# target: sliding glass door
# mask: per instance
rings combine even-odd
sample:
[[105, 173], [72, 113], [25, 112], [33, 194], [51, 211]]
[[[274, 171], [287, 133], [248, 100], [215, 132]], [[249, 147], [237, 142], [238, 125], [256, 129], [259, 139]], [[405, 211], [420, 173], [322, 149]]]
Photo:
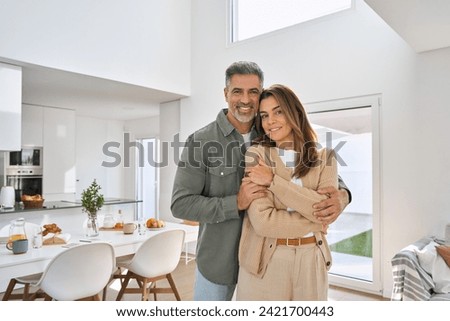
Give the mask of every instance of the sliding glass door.
[[339, 169], [339, 174], [352, 193], [352, 200], [345, 210], [329, 228], [327, 238], [332, 251], [333, 263], [330, 273], [330, 284], [348, 287], [369, 292], [377, 293], [381, 291], [380, 271], [379, 190], [380, 183], [379, 152], [379, 105], [380, 99], [377, 95], [309, 104], [305, 107], [319, 137], [319, 141], [322, 147], [333, 148], [336, 152]]

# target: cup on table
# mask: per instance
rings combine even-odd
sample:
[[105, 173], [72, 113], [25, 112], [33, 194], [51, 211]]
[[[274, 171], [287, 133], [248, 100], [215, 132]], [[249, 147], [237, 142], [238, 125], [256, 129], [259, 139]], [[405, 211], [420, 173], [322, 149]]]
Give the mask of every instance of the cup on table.
[[123, 226], [123, 233], [126, 234], [133, 234], [137, 227], [138, 226], [134, 223], [124, 223]]
[[28, 239], [18, 239], [7, 243], [6, 246], [7, 249], [12, 251], [15, 254], [19, 254], [26, 253], [28, 250]]
[[36, 228], [33, 237], [33, 248], [41, 248], [43, 244], [43, 237], [42, 232], [40, 228]]
[[141, 235], [145, 235], [147, 230], [146, 221], [145, 219], [140, 219], [138, 222], [138, 234]]
[[28, 239], [27, 238], [26, 234], [11, 234], [10, 236], [9, 234], [8, 240], [6, 245], [7, 249], [12, 250], [12, 242], [16, 241], [14, 240], [26, 239]]

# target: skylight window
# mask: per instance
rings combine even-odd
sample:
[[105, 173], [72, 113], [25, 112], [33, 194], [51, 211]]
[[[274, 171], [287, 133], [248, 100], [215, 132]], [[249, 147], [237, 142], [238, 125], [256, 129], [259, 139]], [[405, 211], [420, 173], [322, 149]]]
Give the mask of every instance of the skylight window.
[[231, 0], [231, 42], [237, 42], [307, 21], [348, 9], [352, 7], [352, 0]]

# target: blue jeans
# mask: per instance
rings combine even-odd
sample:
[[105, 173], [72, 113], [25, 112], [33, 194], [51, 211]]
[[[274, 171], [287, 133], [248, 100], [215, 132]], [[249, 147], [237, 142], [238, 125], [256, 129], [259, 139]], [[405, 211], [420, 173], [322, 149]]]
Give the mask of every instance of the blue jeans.
[[229, 301], [232, 299], [236, 285], [222, 285], [211, 282], [204, 277], [199, 271], [196, 267], [196, 278], [194, 288], [194, 301]]

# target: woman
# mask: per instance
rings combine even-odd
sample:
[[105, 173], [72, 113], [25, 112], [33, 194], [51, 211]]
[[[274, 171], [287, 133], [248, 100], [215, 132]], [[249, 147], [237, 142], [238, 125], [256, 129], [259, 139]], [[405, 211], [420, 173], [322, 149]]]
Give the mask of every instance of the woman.
[[326, 229], [313, 215], [312, 205], [327, 197], [316, 192], [320, 187], [331, 186], [338, 187], [337, 165], [333, 152], [325, 149], [318, 150], [316, 136], [301, 103], [293, 91], [282, 85], [274, 85], [262, 92], [256, 125], [266, 133], [259, 139], [259, 143], [250, 147], [246, 154], [246, 176], [244, 180], [267, 186], [268, 196], [253, 201], [244, 219], [239, 251], [240, 267], [237, 294], [237, 300], [327, 300], [328, 286], [328, 271], [331, 266], [331, 254], [325, 237]]

